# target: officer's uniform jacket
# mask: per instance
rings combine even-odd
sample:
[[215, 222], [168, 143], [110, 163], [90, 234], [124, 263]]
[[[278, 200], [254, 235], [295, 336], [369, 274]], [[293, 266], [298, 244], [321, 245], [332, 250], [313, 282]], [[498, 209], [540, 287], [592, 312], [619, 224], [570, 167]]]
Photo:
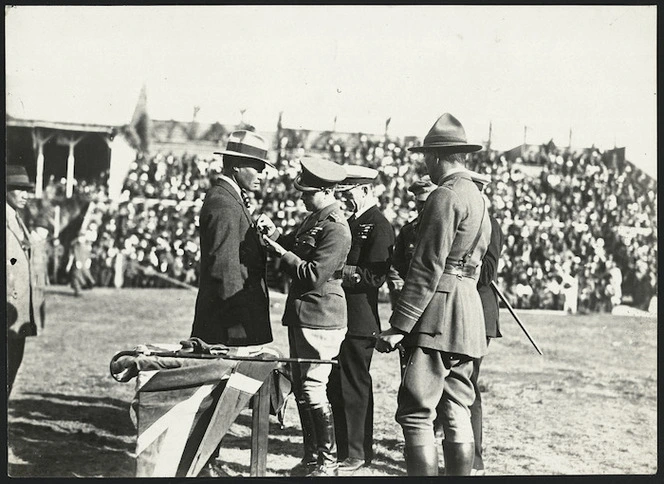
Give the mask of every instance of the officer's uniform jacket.
[[279, 237], [277, 241], [288, 251], [282, 257], [280, 266], [292, 279], [282, 321], [284, 325], [320, 329], [344, 329], [347, 325], [346, 299], [341, 284], [342, 270], [351, 246], [351, 236], [348, 224], [338, 203], [337, 202], [309, 215], [294, 232]]
[[266, 256], [253, 221], [239, 194], [231, 184], [219, 177], [212, 185], [207, 193], [199, 216], [201, 257], [199, 289], [191, 336], [200, 338], [210, 344], [220, 343], [237, 346], [263, 344], [273, 341], [270, 324], [268, 292], [266, 278]]
[[[390, 320], [390, 325], [408, 333], [403, 343], [408, 346], [418, 346], [473, 357], [483, 356], [486, 352], [486, 334], [480, 297], [476, 288], [480, 264], [489, 242], [491, 227], [486, 206], [481, 194], [467, 173], [458, 171], [441, 178], [438, 183], [439, 187], [430, 194], [420, 215], [418, 239], [401, 295]], [[479, 231], [479, 239], [463, 270], [459, 268], [459, 262], [472, 245]]]
[[406, 275], [415, 249], [416, 243], [417, 228], [419, 224], [419, 214], [418, 217], [412, 221], [404, 224], [396, 238], [394, 252], [392, 260], [392, 266], [397, 272], [400, 278], [404, 279]]
[[356, 218], [352, 216], [349, 220], [349, 226], [352, 236], [352, 243], [343, 272], [342, 286], [346, 295], [348, 311], [348, 334], [352, 336], [375, 336], [381, 331], [378, 310], [378, 289], [386, 281], [395, 240], [393, 228], [376, 205], [362, 213]]
[[490, 215], [491, 229], [491, 236], [487, 251], [482, 261], [480, 276], [478, 282], [477, 287], [482, 303], [485, 321], [486, 334], [488, 338], [496, 338], [501, 336], [499, 325], [499, 309], [497, 296], [490, 286], [490, 281], [497, 281], [497, 275], [498, 263], [503, 244], [503, 235], [499, 224], [495, 218]]
[[45, 309], [44, 292], [45, 274], [37, 269], [41, 266], [36, 259], [39, 255], [37, 250], [33, 249], [30, 235], [24, 224], [17, 219], [15, 210], [7, 204], [6, 231], [6, 254], [7, 312], [8, 338], [33, 336], [37, 335], [38, 326], [44, 327]]

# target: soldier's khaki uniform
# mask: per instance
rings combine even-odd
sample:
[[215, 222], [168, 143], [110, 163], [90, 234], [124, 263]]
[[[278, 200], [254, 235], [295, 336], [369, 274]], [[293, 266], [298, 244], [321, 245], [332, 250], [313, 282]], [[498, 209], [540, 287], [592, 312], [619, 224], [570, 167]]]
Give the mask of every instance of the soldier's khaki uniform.
[[[309, 215], [295, 231], [290, 234], [279, 237], [278, 242], [289, 251], [282, 258], [281, 267], [292, 279], [282, 321], [288, 328], [291, 357], [330, 359], [337, 356], [347, 325], [346, 299], [341, 284], [341, 272], [351, 244], [351, 234], [340, 206], [336, 202], [318, 211]], [[326, 402], [325, 389], [331, 365], [309, 364], [293, 365], [295, 387], [294, 392], [297, 398], [305, 398], [310, 405], [315, 406]]]
[[[439, 187], [430, 194], [421, 213], [418, 239], [400, 298], [390, 321], [391, 325], [409, 334], [402, 340], [409, 356], [398, 398], [397, 419], [402, 426], [407, 446], [435, 446], [433, 423], [436, 413], [436, 408], [442, 397], [443, 403], [446, 441], [462, 443], [474, 442], [468, 408], [474, 401], [474, 391], [470, 379], [472, 371], [472, 358], [482, 357], [486, 351], [486, 334], [481, 300], [476, 288], [480, 264], [490, 239], [491, 227], [486, 207], [479, 191], [466, 172], [458, 171], [438, 180]], [[458, 267], [460, 260], [471, 247], [479, 232], [477, 243], [463, 268]]]

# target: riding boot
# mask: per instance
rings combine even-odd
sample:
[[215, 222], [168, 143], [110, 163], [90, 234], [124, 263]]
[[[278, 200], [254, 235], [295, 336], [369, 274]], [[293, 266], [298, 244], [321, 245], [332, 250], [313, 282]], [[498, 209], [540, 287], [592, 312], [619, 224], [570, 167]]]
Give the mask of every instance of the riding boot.
[[470, 475], [474, 459], [474, 454], [475, 450], [473, 442], [465, 443], [460, 443], [443, 441], [443, 449], [445, 464], [446, 475]]
[[418, 446], [407, 446], [405, 449], [405, 457], [408, 476], [438, 476], [438, 456], [437, 447], [434, 445], [420, 445]]
[[304, 455], [301, 461], [290, 470], [290, 476], [305, 476], [316, 469], [317, 461], [317, 442], [314, 421], [311, 408], [304, 401], [298, 401], [297, 404], [303, 436]]
[[318, 458], [315, 470], [308, 475], [308, 477], [315, 477], [338, 476], [338, 471], [337, 452], [336, 445], [334, 424], [334, 420], [330, 404], [326, 402], [323, 406], [312, 409], [312, 413], [315, 424], [315, 432], [317, 440], [318, 452]]

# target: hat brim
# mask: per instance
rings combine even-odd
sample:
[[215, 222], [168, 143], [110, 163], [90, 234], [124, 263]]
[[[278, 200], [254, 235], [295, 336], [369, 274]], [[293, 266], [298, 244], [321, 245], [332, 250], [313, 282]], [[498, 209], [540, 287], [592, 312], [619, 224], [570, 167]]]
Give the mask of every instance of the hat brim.
[[479, 151], [483, 149], [483, 145], [460, 143], [439, 143], [407, 148], [410, 152], [420, 153], [430, 151], [448, 151], [451, 153], [466, 153]]
[[15, 183], [8, 183], [7, 186], [8, 189], [25, 189], [30, 190], [35, 188], [35, 184], [33, 183], [24, 183], [19, 182]]
[[318, 191], [322, 190], [322, 188], [312, 187], [300, 184], [300, 180], [301, 178], [299, 174], [295, 179], [294, 181], [294, 185], [297, 190], [304, 192], [309, 192]]
[[229, 155], [249, 159], [258, 161], [262, 162], [271, 167], [276, 169], [275, 165], [266, 159], [261, 158], [233, 151], [224, 150], [222, 151], [214, 152], [214, 154]]

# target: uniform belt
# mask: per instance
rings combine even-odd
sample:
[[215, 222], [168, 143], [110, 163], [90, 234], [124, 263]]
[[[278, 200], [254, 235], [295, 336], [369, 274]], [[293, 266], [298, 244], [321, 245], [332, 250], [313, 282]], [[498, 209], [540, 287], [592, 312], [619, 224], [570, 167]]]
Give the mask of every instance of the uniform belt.
[[477, 266], [465, 266], [461, 267], [452, 265], [447, 262], [444, 269], [444, 273], [454, 275], [458, 277], [462, 277], [475, 278], [477, 269]]

